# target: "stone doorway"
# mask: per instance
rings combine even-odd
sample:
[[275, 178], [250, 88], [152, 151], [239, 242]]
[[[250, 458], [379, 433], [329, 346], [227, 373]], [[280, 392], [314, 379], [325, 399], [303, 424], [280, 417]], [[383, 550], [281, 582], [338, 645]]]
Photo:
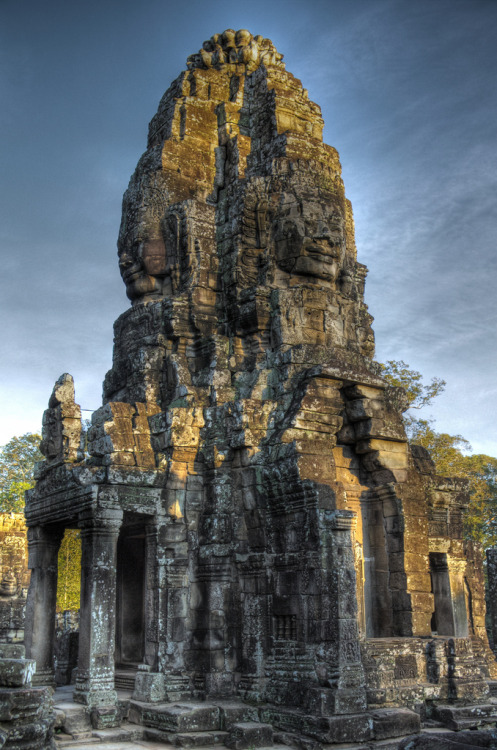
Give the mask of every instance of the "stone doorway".
[[431, 623], [432, 632], [439, 635], [454, 636], [454, 622], [447, 554], [443, 553], [429, 553], [430, 566], [430, 570], [434, 600], [434, 610]]
[[382, 500], [374, 495], [369, 497], [361, 503], [363, 517], [363, 527], [366, 531], [363, 541], [364, 547], [364, 606], [367, 638], [377, 638], [392, 637], [394, 633], [393, 628], [391, 592], [389, 586], [390, 577], [387, 544], [387, 535]]
[[431, 579], [434, 598], [434, 610], [431, 624], [433, 633], [446, 636], [468, 637], [468, 609], [466, 589], [463, 569], [453, 561], [449, 561], [448, 554], [439, 552], [429, 553]]
[[145, 558], [146, 542], [145, 529], [143, 525], [131, 523], [122, 527], [117, 544], [116, 640], [115, 662], [117, 668], [131, 669], [136, 667], [143, 662], [144, 654], [144, 623], [145, 619], [144, 604]]

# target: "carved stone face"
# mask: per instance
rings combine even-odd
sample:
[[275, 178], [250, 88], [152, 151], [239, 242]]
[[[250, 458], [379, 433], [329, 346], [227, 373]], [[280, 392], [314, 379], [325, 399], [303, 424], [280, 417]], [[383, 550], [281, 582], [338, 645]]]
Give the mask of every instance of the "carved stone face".
[[161, 217], [165, 210], [165, 197], [158, 195], [158, 191], [149, 188], [138, 193], [130, 190], [124, 200], [123, 215], [118, 243], [119, 267], [125, 285], [128, 298], [134, 302], [154, 299], [163, 295], [164, 279], [169, 274], [168, 255], [161, 227]]
[[166, 274], [166, 264], [164, 246], [159, 240], [150, 240], [139, 244], [120, 253], [119, 260], [119, 265], [122, 277], [126, 287], [126, 292], [129, 299], [135, 301], [145, 298], [151, 298], [161, 296], [163, 287], [162, 280]]
[[301, 204], [291, 199], [284, 200], [282, 206], [282, 215], [276, 222], [274, 229], [274, 241], [277, 266], [288, 273], [319, 278], [328, 281], [334, 281], [337, 277], [343, 257], [345, 245], [342, 215], [338, 208], [317, 202], [305, 201]]
[[17, 592], [17, 581], [15, 576], [12, 571], [6, 571], [0, 582], [0, 595], [9, 597], [14, 596]]

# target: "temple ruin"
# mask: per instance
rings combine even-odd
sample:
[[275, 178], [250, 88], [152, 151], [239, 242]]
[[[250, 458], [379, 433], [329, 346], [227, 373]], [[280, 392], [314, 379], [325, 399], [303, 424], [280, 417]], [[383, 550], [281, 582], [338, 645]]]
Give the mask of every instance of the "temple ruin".
[[148, 143], [125, 194], [118, 244], [120, 270], [131, 305], [115, 322], [113, 364], [104, 381], [103, 406], [94, 413], [85, 437], [71, 376], [64, 374], [56, 383], [43, 419], [43, 461], [26, 505], [31, 579], [27, 603], [26, 650], [37, 663], [32, 685], [54, 686], [54, 629], [58, 549], [65, 528], [81, 529], [82, 569], [79, 647], [74, 700], [86, 708], [94, 726], [116, 726], [124, 714], [115, 689], [129, 687], [128, 720], [144, 727], [148, 736], [185, 745], [181, 734], [206, 732], [214, 743], [241, 750], [280, 743], [307, 748], [338, 742], [370, 742], [417, 732], [422, 722], [435, 721], [454, 729], [497, 722], [491, 695], [497, 670], [487, 639], [481, 554], [463, 539], [463, 517], [468, 500], [463, 481], [436, 476], [428, 452], [407, 442], [402, 419], [403, 392], [386, 384], [374, 356], [373, 322], [363, 299], [367, 269], [356, 258], [352, 209], [345, 196], [338, 153], [322, 141], [322, 114], [267, 38], [228, 30], [208, 40], [166, 92], [149, 126]]

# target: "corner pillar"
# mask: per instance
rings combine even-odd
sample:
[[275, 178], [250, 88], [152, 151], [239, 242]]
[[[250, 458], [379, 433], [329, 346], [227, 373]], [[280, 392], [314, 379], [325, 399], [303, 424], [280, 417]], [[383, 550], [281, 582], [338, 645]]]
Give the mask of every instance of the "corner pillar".
[[28, 529], [28, 549], [29, 553], [28, 566], [31, 570], [31, 576], [27, 599], [25, 635], [26, 657], [36, 661], [36, 672], [32, 681], [33, 685], [55, 687], [54, 655], [55, 635], [55, 622], [58, 568], [58, 554], [63, 534], [63, 529], [37, 526]]
[[80, 623], [78, 667], [74, 700], [92, 707], [113, 706], [117, 703], [114, 681], [115, 620], [116, 616], [116, 580], [117, 542], [123, 516], [122, 509], [107, 509], [97, 513], [91, 512], [83, 514], [80, 518], [82, 552]]
[[139, 664], [132, 699], [148, 703], [161, 703], [167, 701], [166, 682], [164, 673], [160, 671], [159, 666], [163, 668], [164, 657], [160, 650], [167, 646], [165, 617], [164, 612], [166, 608], [165, 601], [166, 592], [165, 587], [166, 574], [164, 557], [160, 553], [159, 538], [165, 534], [164, 528], [166, 521], [164, 516], [159, 515], [149, 519], [145, 526], [146, 537], [145, 556], [145, 599], [144, 603], [145, 633], [145, 638], [143, 664]]
[[329, 611], [323, 614], [329, 620], [328, 639], [323, 645], [324, 663], [318, 666], [321, 684], [329, 689], [322, 690], [324, 702], [320, 711], [325, 714], [358, 714], [364, 712], [367, 707], [364, 669], [362, 664], [357, 617], [356, 582], [355, 564], [352, 543], [352, 531], [357, 521], [356, 513], [346, 510], [338, 510], [325, 513], [324, 518], [323, 538], [325, 545], [327, 575], [329, 588]]
[[494, 546], [486, 550], [488, 585], [488, 600], [491, 629], [491, 646], [495, 652], [497, 645], [497, 547]]
[[457, 637], [468, 637], [469, 632], [468, 621], [468, 614], [466, 602], [465, 577], [466, 569], [466, 560], [456, 560], [449, 558], [448, 563], [450, 585], [453, 615], [454, 625], [454, 635]]

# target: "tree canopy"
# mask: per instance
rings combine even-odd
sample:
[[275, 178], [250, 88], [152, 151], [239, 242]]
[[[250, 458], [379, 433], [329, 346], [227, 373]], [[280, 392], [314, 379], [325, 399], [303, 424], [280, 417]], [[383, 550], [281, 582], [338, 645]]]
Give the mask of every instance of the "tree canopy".
[[[471, 444], [462, 436], [435, 431], [432, 420], [419, 418], [407, 413], [404, 418], [408, 438], [411, 443], [421, 445], [429, 451], [439, 475], [446, 476], [464, 477], [469, 480], [470, 502], [466, 516], [466, 535], [486, 547], [497, 545], [497, 458], [481, 454], [470, 454]], [[423, 383], [422, 375], [402, 361], [388, 361], [383, 366], [383, 374], [389, 385], [402, 386], [406, 391], [410, 409], [418, 409], [431, 404], [433, 399], [445, 389], [445, 381], [435, 377], [428, 385]]]
[[24, 505], [24, 492], [34, 485], [33, 471], [35, 463], [42, 460], [43, 456], [38, 448], [42, 437], [36, 433], [27, 433], [19, 437], [15, 436], [5, 445], [0, 448], [0, 512], [22, 512]]
[[[36, 433], [27, 433], [19, 437], [15, 436], [0, 449], [0, 512], [9, 512], [22, 513], [25, 505], [24, 492], [34, 486], [34, 466], [36, 462], [42, 460], [43, 456], [39, 450], [41, 436]], [[79, 608], [81, 558], [81, 547], [79, 530], [67, 529], [63, 538], [59, 552], [58, 561], [58, 574], [57, 607], [58, 611]]]
[[423, 377], [421, 373], [410, 368], [409, 365], [401, 360], [390, 360], [382, 364], [383, 374], [390, 385], [403, 387], [406, 393], [409, 409], [420, 409], [431, 404], [434, 398], [445, 390], [446, 381], [436, 377], [431, 380], [429, 384], [423, 383]]

